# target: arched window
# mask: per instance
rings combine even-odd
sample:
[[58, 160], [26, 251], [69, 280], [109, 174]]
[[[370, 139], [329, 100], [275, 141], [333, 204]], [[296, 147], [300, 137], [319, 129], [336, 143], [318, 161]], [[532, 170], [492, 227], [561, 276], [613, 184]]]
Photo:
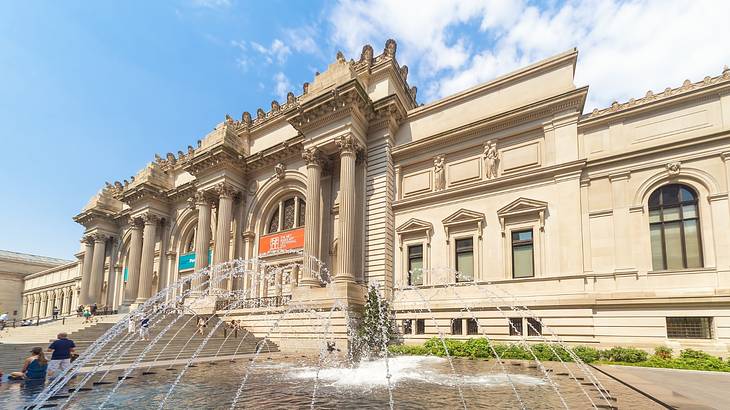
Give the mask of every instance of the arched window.
[[184, 253], [188, 253], [194, 251], [194, 245], [195, 247], [194, 240], [195, 238], [194, 231], [192, 231], [187, 239], [185, 243], [185, 246], [183, 250]]
[[287, 197], [279, 201], [272, 211], [266, 227], [267, 229], [266, 233], [273, 233], [281, 231], [300, 227], [304, 225], [305, 206], [306, 206], [304, 199], [298, 196]]
[[652, 254], [653, 270], [659, 270], [693, 268], [702, 267], [702, 255], [700, 233], [698, 203], [698, 197], [695, 191], [688, 186], [680, 184], [671, 184], [659, 188], [652, 193], [648, 203]]

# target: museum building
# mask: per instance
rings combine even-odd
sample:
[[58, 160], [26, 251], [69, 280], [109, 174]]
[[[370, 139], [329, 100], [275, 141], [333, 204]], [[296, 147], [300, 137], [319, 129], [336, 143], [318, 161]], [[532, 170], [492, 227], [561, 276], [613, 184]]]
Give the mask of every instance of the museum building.
[[[185, 149], [159, 156], [133, 177], [105, 185], [73, 219], [85, 227], [77, 264], [79, 304], [95, 303], [125, 312], [192, 272], [238, 258], [255, 258], [268, 266], [283, 266], [281, 272], [266, 282], [248, 278], [219, 282], [213, 286], [267, 302], [235, 311], [249, 329], [265, 334], [287, 303], [338, 300], [354, 312], [363, 304], [367, 284], [377, 284], [389, 298], [399, 333], [406, 343], [416, 343], [439, 334], [465, 338], [485, 334], [496, 340], [539, 339], [539, 333], [555, 334], [567, 343], [612, 345], [696, 347], [727, 356], [730, 332], [730, 70], [624, 102], [583, 114], [588, 87], [573, 84], [578, 52], [574, 49], [425, 105], [416, 103], [416, 88], [408, 85], [408, 68], [397, 63], [395, 41], [389, 40], [379, 55], [367, 44], [357, 60], [347, 60], [342, 54], [298, 94], [236, 119], [229, 115], [208, 134]], [[277, 334], [282, 343], [314, 338], [311, 326], [292, 316], [280, 322]]]

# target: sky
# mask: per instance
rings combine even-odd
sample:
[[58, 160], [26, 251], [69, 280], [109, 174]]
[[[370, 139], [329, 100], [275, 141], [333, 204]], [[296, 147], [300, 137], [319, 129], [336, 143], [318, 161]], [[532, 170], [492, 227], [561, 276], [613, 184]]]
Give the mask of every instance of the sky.
[[71, 219], [106, 182], [128, 178], [153, 160], [155, 153], [177, 152], [195, 144], [228, 114], [239, 119], [243, 111], [268, 110], [273, 99], [284, 101], [288, 90], [300, 95], [303, 84], [333, 61], [338, 50], [357, 60], [363, 45], [369, 42], [379, 54], [388, 38], [398, 41], [398, 62], [409, 66], [409, 84], [418, 86], [418, 103], [427, 103], [577, 46], [579, 53], [575, 84], [590, 86], [585, 112], [654, 91], [720, 74], [724, 65], [730, 65], [729, 26], [730, 0], [591, 1], [465, 0], [458, 1], [404, 0], [245, 1], [241, 0], [90, 1], [28, 1], [0, 1], [0, 189], [0, 249], [72, 259], [84, 229]]

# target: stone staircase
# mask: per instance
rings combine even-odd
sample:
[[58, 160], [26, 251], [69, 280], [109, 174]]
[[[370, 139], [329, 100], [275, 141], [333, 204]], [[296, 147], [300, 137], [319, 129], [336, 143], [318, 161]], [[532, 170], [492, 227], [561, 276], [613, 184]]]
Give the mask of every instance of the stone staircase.
[[107, 316], [95, 316], [92, 323], [84, 323], [85, 319], [81, 317], [68, 317], [61, 319], [50, 321], [42, 322], [38, 325], [25, 326], [21, 327], [7, 327], [0, 332], [0, 343], [16, 344], [37, 343], [44, 343], [48, 339], [55, 339], [57, 334], [61, 332], [65, 332], [70, 334], [89, 327], [97, 323], [114, 323], [123, 317], [123, 315], [111, 315]]
[[[208, 322], [205, 336], [195, 335], [197, 319], [193, 318], [189, 321], [190, 315], [185, 315], [172, 326], [146, 355], [142, 362], [148, 367], [153, 360], [161, 362], [177, 359], [181, 360], [190, 358], [198, 348], [209, 331], [213, 329], [219, 320], [216, 316]], [[243, 330], [239, 330], [237, 339], [234, 334], [226, 339], [223, 325], [221, 325], [198, 354], [198, 358], [224, 357], [233, 355], [237, 349], [237, 356], [254, 353], [261, 338], [257, 338]], [[19, 370], [23, 359], [28, 356], [32, 347], [41, 345], [45, 349], [51, 340], [55, 339], [55, 336], [35, 343], [0, 344], [0, 369], [6, 372]], [[103, 321], [68, 334], [77, 346], [77, 353], [82, 354], [98, 338], [115, 324]], [[150, 342], [137, 341], [138, 337], [135, 335], [128, 351], [124, 351], [129, 344], [117, 351], [112, 359], [105, 362], [105, 367], [114, 363], [118, 365], [133, 363]], [[150, 340], [154, 340], [155, 336], [173, 320], [173, 315], [154, 322], [150, 329]], [[126, 330], [105, 346], [104, 350], [89, 362], [87, 366], [93, 366], [103, 361], [104, 353], [110, 351], [117, 340], [127, 335]], [[262, 353], [277, 352], [279, 347], [271, 342], [262, 346]], [[118, 355], [123, 355], [117, 361]]]

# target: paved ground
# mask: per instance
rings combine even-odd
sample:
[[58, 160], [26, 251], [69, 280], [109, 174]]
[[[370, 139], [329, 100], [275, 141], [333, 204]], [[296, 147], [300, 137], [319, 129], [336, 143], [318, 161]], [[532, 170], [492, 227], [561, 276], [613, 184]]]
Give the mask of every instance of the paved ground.
[[730, 390], [730, 373], [667, 369], [646, 368], [625, 366], [601, 365], [599, 369], [624, 382], [660, 400], [673, 408], [684, 410], [725, 409], [729, 408], [728, 397], [728, 390]]

